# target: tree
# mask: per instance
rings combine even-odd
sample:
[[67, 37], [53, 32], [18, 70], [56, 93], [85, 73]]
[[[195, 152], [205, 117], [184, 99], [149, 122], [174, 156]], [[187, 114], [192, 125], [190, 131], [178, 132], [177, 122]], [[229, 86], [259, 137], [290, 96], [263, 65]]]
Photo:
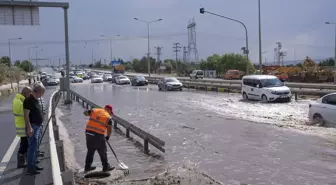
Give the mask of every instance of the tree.
[[19, 88], [19, 83], [23, 78], [21, 71], [21, 69], [17, 67], [13, 67], [11, 70], [11, 73], [13, 78], [16, 82], [18, 85]]
[[236, 69], [234, 70], [246, 71], [246, 65], [250, 66], [249, 67], [250, 72], [254, 72], [256, 70], [255, 69], [251, 62], [247, 60], [246, 56], [245, 56], [241, 54], [229, 53], [230, 54], [219, 55], [215, 54], [211, 56], [208, 57], [206, 61], [202, 60], [201, 59], [200, 68], [203, 70], [216, 70], [217, 75], [218, 74], [224, 74], [227, 70]]
[[0, 59], [0, 63], [4, 64], [9, 67], [11, 67], [11, 63], [9, 57], [5, 56], [4, 56]]
[[334, 66], [335, 62], [333, 58], [329, 58], [327, 59], [322, 61], [317, 65], [322, 66]]
[[28, 72], [32, 72], [34, 69], [34, 67], [30, 61], [26, 60], [25, 60], [23, 61], [22, 61], [18, 67], [22, 69], [23, 71]]
[[4, 82], [5, 79], [7, 74], [8, 68], [5, 64], [1, 63], [0, 64], [0, 83]]
[[309, 73], [314, 73], [312, 72], [316, 71], [317, 67], [318, 67], [316, 63], [310, 58], [307, 56], [303, 63], [303, 67], [304, 71], [308, 72]]
[[14, 66], [15, 66], [19, 67], [20, 65], [20, 60], [16, 60], [14, 64]]

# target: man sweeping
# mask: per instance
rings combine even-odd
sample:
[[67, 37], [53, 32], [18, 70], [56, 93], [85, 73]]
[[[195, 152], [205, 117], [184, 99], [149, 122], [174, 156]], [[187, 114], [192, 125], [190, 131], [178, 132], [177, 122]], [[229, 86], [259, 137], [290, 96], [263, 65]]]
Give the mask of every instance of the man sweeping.
[[[87, 124], [85, 131], [86, 135], [87, 155], [86, 156], [84, 172], [92, 171], [96, 169], [96, 167], [92, 165], [93, 160], [96, 149], [97, 150], [101, 160], [103, 168], [103, 173], [115, 169], [109, 165], [107, 157], [107, 149], [105, 140], [109, 140], [111, 134], [112, 126], [112, 122], [111, 115], [113, 115], [113, 110], [111, 105], [106, 105], [104, 109], [100, 108], [95, 108], [91, 110], [84, 111], [84, 115], [90, 117]], [[106, 132], [106, 137], [105, 135]]]

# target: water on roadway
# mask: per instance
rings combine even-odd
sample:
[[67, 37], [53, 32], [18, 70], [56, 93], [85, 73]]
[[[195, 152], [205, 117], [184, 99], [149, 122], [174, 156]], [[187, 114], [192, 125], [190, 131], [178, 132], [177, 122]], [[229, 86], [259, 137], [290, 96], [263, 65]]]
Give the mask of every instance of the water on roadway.
[[[131, 174], [128, 178], [141, 178], [154, 175], [168, 167], [178, 167], [185, 163], [192, 164], [224, 183], [236, 182], [254, 184], [284, 184], [288, 185], [307, 184], [329, 184], [336, 181], [336, 155], [333, 128], [322, 128], [303, 125], [307, 120], [308, 101], [302, 101], [280, 104], [263, 104], [256, 102], [242, 102], [240, 95], [234, 94], [187, 92], [159, 92], [156, 86], [141, 87], [121, 86], [109, 84], [90, 84], [86, 83], [72, 85], [73, 90], [101, 106], [108, 103], [113, 105], [116, 114], [145, 130], [166, 141], [166, 153], [160, 158], [154, 158], [146, 156], [130, 141], [115, 133], [111, 140], [112, 145], [120, 157], [131, 169]], [[75, 103], [70, 107], [61, 106], [62, 114], [61, 118], [75, 148], [74, 154], [80, 167], [84, 165], [86, 150], [84, 131], [87, 119], [82, 114], [83, 109], [80, 105]], [[300, 133], [293, 129], [281, 128], [265, 124], [254, 124], [258, 122], [282, 125], [297, 128], [301, 130], [326, 135], [327, 139]], [[113, 156], [109, 151], [110, 163], [116, 165]], [[99, 163], [98, 154], [94, 160]], [[157, 153], [161, 152], [151, 149]]]

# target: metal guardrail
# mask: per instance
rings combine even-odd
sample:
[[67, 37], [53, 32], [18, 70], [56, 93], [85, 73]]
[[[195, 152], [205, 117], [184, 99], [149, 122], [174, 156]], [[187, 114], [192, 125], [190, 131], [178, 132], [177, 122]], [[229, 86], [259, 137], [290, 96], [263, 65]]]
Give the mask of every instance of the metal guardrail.
[[[186, 88], [204, 89], [206, 91], [215, 91], [219, 92], [220, 90], [218, 89], [224, 89], [224, 91], [229, 93], [232, 92], [240, 92], [241, 90], [241, 84], [233, 81], [233, 83], [207, 83], [206, 81], [202, 80], [191, 80], [179, 79], [183, 84]], [[311, 88], [311, 86], [306, 86], [305, 88], [301, 86], [301, 88], [294, 88], [293, 86], [289, 89], [291, 89], [292, 94], [294, 94], [296, 100], [298, 99], [298, 95], [306, 95], [319, 96], [323, 96], [330, 93], [334, 92], [336, 92], [330, 89], [331, 88], [322, 90], [321, 89]], [[157, 84], [157, 83], [160, 78], [158, 77], [146, 77], [146, 78], [149, 82], [150, 83]], [[126, 75], [129, 76], [133, 76], [131, 75]], [[230, 80], [227, 81], [231, 82]]]
[[[147, 154], [149, 153], [149, 144], [150, 144], [156, 148], [163, 152], [165, 152], [164, 145], [165, 147], [165, 142], [154, 136], [144, 131], [136, 126], [121, 118], [117, 116], [113, 115], [112, 118], [114, 122], [113, 128], [118, 128], [118, 124], [119, 125], [125, 128], [126, 132], [126, 137], [130, 137], [131, 132], [139, 137], [144, 140], [143, 141], [144, 153]], [[101, 107], [75, 92], [71, 90], [70, 89], [70, 93], [71, 99], [75, 100], [80, 103], [87, 109], [92, 108], [101, 108]]]
[[[301, 88], [313, 89], [326, 90], [324, 89], [331, 90], [336, 90], [336, 85], [331, 84], [317, 83], [301, 83], [289, 82], [285, 82], [285, 85], [290, 88], [294, 88], [303, 89]], [[233, 80], [213, 79], [189, 79], [185, 77], [175, 77], [178, 79], [182, 82], [190, 82], [188, 83], [195, 82], [207, 84], [230, 84], [230, 85], [234, 84], [241, 85], [242, 81], [240, 80]], [[145, 78], [153, 80], [163, 78], [163, 76], [161, 77], [149, 77], [145, 76]], [[99, 72], [110, 72], [112, 71], [104, 70], [98, 70], [92, 69], [92, 71]], [[136, 75], [125, 75], [131, 77]]]

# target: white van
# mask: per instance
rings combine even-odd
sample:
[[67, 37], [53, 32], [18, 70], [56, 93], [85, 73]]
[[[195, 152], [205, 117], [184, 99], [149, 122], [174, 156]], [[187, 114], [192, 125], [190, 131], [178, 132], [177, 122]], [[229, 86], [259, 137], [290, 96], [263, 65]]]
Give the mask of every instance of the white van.
[[241, 92], [244, 100], [248, 100], [251, 99], [256, 100], [260, 100], [263, 102], [269, 102], [277, 100], [284, 100], [288, 102], [291, 101], [291, 92], [289, 88], [275, 76], [271, 75], [251, 75], [247, 76], [244, 76], [242, 80], [242, 85]]
[[199, 79], [197, 78], [203, 79], [204, 77], [204, 72], [201, 70], [193, 70], [191, 74], [190, 75], [190, 79]]

